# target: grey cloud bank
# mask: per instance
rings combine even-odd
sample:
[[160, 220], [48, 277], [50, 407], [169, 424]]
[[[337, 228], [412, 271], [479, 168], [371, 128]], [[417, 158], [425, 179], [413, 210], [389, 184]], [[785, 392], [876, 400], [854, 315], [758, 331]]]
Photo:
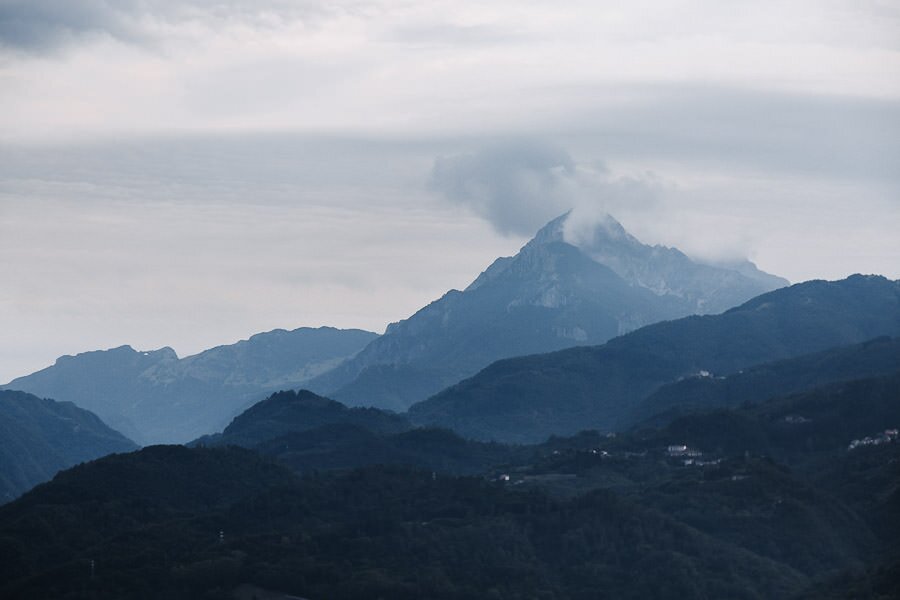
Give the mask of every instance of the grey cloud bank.
[[[654, 129], [694, 130], [696, 145], [712, 143], [741, 119], [779, 127], [821, 127], [842, 136], [833, 117], [849, 117], [856, 126], [883, 121], [877, 111], [895, 112], [900, 92], [900, 20], [890, 8], [869, 9], [853, 2], [761, 2], [738, 14], [714, 2], [637, 3], [614, 10], [597, 3], [573, 1], [565, 12], [547, 2], [514, 3], [504, 0], [488, 5], [440, 0], [420, 5], [373, 0], [322, 4], [309, 2], [101, 1], [4, 0], [0, 5], [0, 43], [21, 50], [56, 47], [55, 60], [9, 55], [0, 64], [0, 113], [17, 116], [4, 124], [0, 138], [25, 140], [236, 131], [337, 132], [346, 135], [559, 135], [561, 129], [604, 129], [607, 135], [643, 142]], [[768, 112], [791, 118], [770, 120]]]
[[[612, 89], [604, 88], [570, 90], [571, 97], [581, 97], [582, 108], [557, 123], [557, 132], [601, 140], [607, 153], [623, 158], [648, 159], [661, 158], [745, 170], [751, 169], [833, 179], [840, 178], [883, 182], [893, 185], [900, 183], [900, 98], [868, 98], [850, 94], [803, 94], [734, 87], [685, 85], [679, 84]], [[621, 97], [622, 101], [601, 109], [584, 108], [596, 97]]]

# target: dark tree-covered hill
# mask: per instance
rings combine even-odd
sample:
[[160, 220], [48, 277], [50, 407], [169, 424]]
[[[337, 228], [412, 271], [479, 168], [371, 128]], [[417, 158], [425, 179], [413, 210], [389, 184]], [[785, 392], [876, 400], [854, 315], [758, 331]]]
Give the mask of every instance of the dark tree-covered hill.
[[522, 454], [522, 450], [504, 445], [467, 440], [448, 430], [434, 429], [413, 429], [405, 417], [373, 408], [347, 407], [336, 401], [303, 390], [279, 392], [251, 407], [235, 418], [222, 433], [199, 438], [191, 445], [216, 446], [236, 445], [256, 450], [301, 473], [319, 470], [345, 469], [378, 464], [416, 467], [443, 473], [464, 474], [481, 473]]
[[28, 393], [15, 391], [0, 391], [0, 503], [9, 501], [42, 482], [48, 480], [59, 471], [80, 463], [113, 453], [130, 451], [138, 448], [133, 442], [104, 424], [97, 416], [70, 403], [38, 398]]
[[396, 433], [412, 428], [405, 417], [375, 408], [348, 407], [339, 402], [318, 395], [306, 390], [294, 391], [280, 391], [255, 404], [234, 418], [221, 434], [205, 436], [194, 442], [205, 445], [226, 445], [231, 444], [251, 448], [259, 444], [286, 434], [314, 429], [322, 426], [340, 424], [357, 426], [375, 433]]
[[595, 598], [598, 591], [615, 598], [783, 598], [806, 585], [807, 578], [793, 569], [713, 537], [608, 492], [595, 492], [573, 500], [554, 500], [537, 491], [519, 491], [475, 478], [434, 477], [429, 473], [375, 467], [346, 473], [298, 479], [245, 450], [154, 447], [129, 455], [111, 457], [69, 471], [0, 510], [0, 594], [5, 598], [227, 598], [244, 583], [309, 598], [567, 598]]
[[439, 473], [472, 475], [492, 472], [502, 465], [522, 460], [531, 454], [530, 449], [499, 444], [467, 440], [448, 430], [423, 428], [387, 435], [379, 434], [355, 425], [340, 424], [324, 426], [313, 430], [291, 433], [256, 445], [255, 449], [265, 455], [273, 457], [296, 472], [303, 473], [319, 470], [347, 469], [375, 465], [388, 465], [414, 467]]
[[900, 369], [900, 338], [881, 337], [863, 343], [829, 349], [825, 351], [755, 366], [725, 377], [693, 376], [661, 387], [644, 400], [637, 410], [638, 417], [652, 418], [663, 423], [685, 412], [701, 409], [733, 407], [748, 403], [757, 403], [772, 397], [785, 395], [818, 387], [829, 383], [889, 374]]

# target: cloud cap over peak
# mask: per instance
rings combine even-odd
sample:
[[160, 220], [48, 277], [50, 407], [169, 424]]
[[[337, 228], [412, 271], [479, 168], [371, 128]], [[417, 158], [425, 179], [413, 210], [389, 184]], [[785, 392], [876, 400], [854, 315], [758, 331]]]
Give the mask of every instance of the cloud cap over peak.
[[601, 163], [579, 164], [563, 149], [552, 143], [537, 139], [521, 139], [492, 144], [474, 152], [439, 157], [434, 161], [429, 186], [446, 201], [465, 207], [486, 220], [501, 234], [530, 236], [549, 221], [570, 210], [579, 215], [601, 215], [642, 209], [654, 203], [659, 182], [649, 173], [638, 176], [616, 177]]
[[559, 192], [563, 181], [574, 176], [575, 164], [566, 151], [552, 145], [531, 140], [516, 142], [505, 142], [471, 153], [439, 157], [435, 160], [429, 186], [447, 200], [465, 206], [488, 221], [499, 233], [528, 235], [554, 217], [570, 208]]

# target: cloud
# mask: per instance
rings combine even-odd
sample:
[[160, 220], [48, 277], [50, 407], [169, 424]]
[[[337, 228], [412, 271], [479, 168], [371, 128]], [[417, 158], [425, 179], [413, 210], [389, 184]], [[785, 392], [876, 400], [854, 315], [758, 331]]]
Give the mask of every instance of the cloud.
[[614, 105], [573, 110], [561, 127], [579, 139], [602, 138], [606, 155], [620, 159], [652, 160], [659, 159], [689, 163], [717, 171], [754, 169], [769, 173], [791, 173], [803, 176], [887, 182], [895, 186], [900, 179], [900, 101], [896, 98], [865, 97], [846, 94], [796, 93], [734, 86], [683, 84], [656, 84], [617, 88], [600, 86], [567, 89], [570, 98], [580, 97], [587, 106], [597, 97], [622, 97], [628, 100]]
[[213, 26], [218, 22], [235, 20], [260, 25], [276, 23], [317, 12], [310, 4], [276, 0], [257, 2], [246, 0], [0, 0], [0, 46], [28, 53], [43, 53], [80, 39], [92, 36], [104, 36], [131, 43], [144, 43], [156, 37], [155, 29], [160, 29], [159, 34], [171, 33], [171, 25], [190, 22], [202, 23], [206, 26]]
[[439, 22], [400, 26], [390, 30], [384, 36], [386, 40], [415, 47], [428, 46], [450, 46], [457, 47], [490, 45], [506, 43], [524, 43], [532, 39], [525, 32], [504, 28], [495, 24], [461, 25], [443, 21]]
[[93, 33], [107, 32], [115, 35], [120, 32], [123, 25], [121, 21], [121, 8], [117, 9], [101, 0], [74, 1], [36, 0], [3, 0], [0, 4], [0, 44], [21, 50], [32, 51], [41, 51], [49, 49], [77, 36]]
[[559, 192], [564, 180], [573, 177], [575, 166], [571, 158], [564, 150], [545, 144], [530, 141], [519, 143], [505, 143], [475, 153], [436, 158], [432, 172], [430, 186], [447, 200], [467, 207], [488, 221], [501, 233], [529, 234], [546, 221], [571, 208]]
[[601, 163], [579, 164], [564, 149], [540, 140], [520, 140], [494, 145], [473, 153], [439, 157], [434, 162], [429, 187], [447, 201], [466, 207], [486, 220], [501, 234], [529, 236], [550, 220], [570, 210], [579, 223], [596, 222], [605, 213], [621, 214], [645, 210], [653, 205], [661, 183], [651, 174], [615, 176]]

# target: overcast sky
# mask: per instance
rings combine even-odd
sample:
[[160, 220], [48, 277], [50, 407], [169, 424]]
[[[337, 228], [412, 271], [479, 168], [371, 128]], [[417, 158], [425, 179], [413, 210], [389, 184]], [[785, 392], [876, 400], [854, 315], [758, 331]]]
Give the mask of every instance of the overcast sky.
[[573, 207], [582, 216], [609, 211], [642, 241], [676, 246], [693, 256], [711, 261], [748, 257], [765, 270], [798, 281], [864, 272], [900, 276], [900, 2], [879, 0], [602, 2], [466, 1], [114, 0], [0, 0], [0, 382], [48, 366], [60, 355], [127, 344], [143, 350], [169, 345], [184, 355], [274, 328], [327, 325], [382, 330], [452, 288], [463, 288], [497, 256], [513, 254], [541, 224]]

